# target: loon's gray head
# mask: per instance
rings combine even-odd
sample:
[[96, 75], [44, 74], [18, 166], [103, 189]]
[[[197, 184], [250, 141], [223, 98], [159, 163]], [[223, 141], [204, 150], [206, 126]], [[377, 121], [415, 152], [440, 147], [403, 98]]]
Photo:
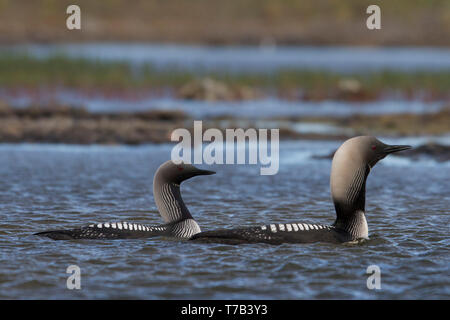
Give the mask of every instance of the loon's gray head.
[[[365, 186], [367, 177], [372, 167], [379, 161], [388, 155], [395, 152], [409, 149], [412, 147], [405, 145], [388, 145], [371, 136], [358, 136], [345, 141], [338, 149], [333, 157], [330, 180], [331, 192], [337, 215], [336, 225], [350, 232], [358, 229], [355, 225], [362, 222], [355, 222], [355, 219], [364, 219], [365, 201]], [[365, 232], [360, 230], [363, 234]]]
[[178, 237], [184, 237], [188, 238], [194, 234], [200, 232], [200, 228], [193, 218], [181, 197], [180, 186], [182, 182], [195, 176], [204, 175], [210, 175], [216, 172], [200, 169], [190, 164], [181, 163], [177, 164], [170, 160], [162, 164], [158, 169], [155, 174], [153, 182], [153, 193], [158, 210], [161, 216], [166, 223], [177, 223], [172, 233]]
[[179, 184], [184, 181], [196, 176], [203, 175], [209, 175], [216, 173], [213, 171], [205, 170], [197, 168], [190, 164], [186, 164], [182, 162], [176, 165], [172, 160], [168, 160], [160, 166], [155, 174], [154, 179], [155, 181]]

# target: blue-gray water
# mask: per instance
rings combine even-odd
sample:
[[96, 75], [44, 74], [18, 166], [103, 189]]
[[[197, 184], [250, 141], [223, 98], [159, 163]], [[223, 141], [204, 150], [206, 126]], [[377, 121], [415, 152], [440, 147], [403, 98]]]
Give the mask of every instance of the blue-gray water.
[[173, 68], [189, 70], [224, 70], [234, 72], [246, 71], [259, 72], [271, 72], [276, 70], [293, 68], [300, 69], [327, 70], [341, 72], [366, 72], [374, 70], [387, 69], [408, 71], [427, 70], [450, 70], [450, 49], [446, 48], [400, 47], [344, 47], [336, 46], [324, 47], [302, 46], [201, 46], [166, 44], [126, 43], [93, 43], [75, 44], [35, 44], [8, 46], [0, 46], [0, 53], [4, 52], [27, 53], [39, 58], [60, 54], [75, 58], [99, 59], [106, 61], [124, 61], [138, 66], [144, 63], [151, 64], [156, 68]]
[[25, 91], [13, 92], [0, 88], [0, 99], [4, 100], [16, 107], [26, 107], [34, 104], [45, 105], [52, 105], [57, 101], [64, 104], [83, 106], [91, 112], [129, 112], [155, 110], [180, 110], [193, 117], [205, 119], [221, 116], [232, 116], [241, 118], [262, 119], [274, 117], [307, 116], [321, 116], [344, 117], [359, 114], [372, 115], [402, 113], [430, 113], [437, 112], [444, 108], [448, 107], [448, 101], [431, 101], [393, 99], [369, 102], [346, 102], [330, 100], [320, 101], [288, 101], [273, 97], [261, 100], [237, 101], [195, 101], [177, 99], [170, 95], [165, 97], [156, 97], [152, 95], [129, 98], [117, 97], [106, 97], [101, 94], [83, 94], [74, 90], [68, 90], [60, 89], [55, 91], [45, 89], [35, 92], [31, 95]]
[[[285, 244], [278, 246], [259, 244], [240, 245], [202, 244], [164, 239], [124, 240], [57, 241], [36, 237], [32, 233], [48, 229], [75, 227], [93, 222], [128, 221], [150, 224], [161, 223], [151, 192], [153, 175], [158, 165], [170, 157], [171, 145], [133, 147], [109, 146], [26, 145], [0, 145], [0, 298], [57, 298], [212, 299], [234, 299], [373, 298], [450, 299], [449, 238], [449, 162], [437, 163], [432, 160], [411, 161], [393, 157], [385, 159], [373, 169], [368, 179], [366, 208], [371, 239], [362, 245], [306, 244]], [[273, 176], [259, 176], [259, 166], [215, 165], [216, 175], [195, 178], [184, 183], [182, 189], [184, 199], [203, 230], [279, 222], [302, 222], [333, 223], [334, 212], [329, 193], [329, 179], [330, 161], [313, 159], [309, 156], [326, 154], [338, 147], [339, 142], [282, 142], [280, 149], [280, 172]], [[66, 290], [66, 268], [74, 263], [81, 268], [81, 290]], [[378, 265], [381, 269], [381, 290], [369, 290], [366, 285], [367, 277], [366, 270], [369, 265]], [[386, 140], [391, 143], [406, 141]]]

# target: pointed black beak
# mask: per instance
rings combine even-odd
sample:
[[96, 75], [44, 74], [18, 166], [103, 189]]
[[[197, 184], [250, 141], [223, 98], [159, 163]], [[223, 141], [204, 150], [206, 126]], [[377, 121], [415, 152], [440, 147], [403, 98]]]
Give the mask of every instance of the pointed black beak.
[[215, 171], [205, 170], [199, 169], [196, 171], [196, 175], [211, 175], [216, 173]]
[[397, 152], [411, 149], [412, 147], [408, 145], [387, 145], [384, 150], [384, 152], [387, 154], [385, 155]]

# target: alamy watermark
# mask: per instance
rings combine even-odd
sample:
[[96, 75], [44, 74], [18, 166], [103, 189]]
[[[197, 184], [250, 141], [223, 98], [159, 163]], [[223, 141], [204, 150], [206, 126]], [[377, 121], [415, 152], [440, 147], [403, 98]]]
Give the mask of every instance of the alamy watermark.
[[[258, 129], [250, 128], [246, 130], [240, 128], [236, 129], [225, 129], [225, 141], [221, 129], [211, 128], [203, 131], [202, 121], [194, 121], [193, 140], [190, 131], [184, 128], [179, 128], [173, 131], [171, 135], [171, 141], [180, 142], [172, 148], [171, 159], [174, 163], [205, 164], [261, 164], [260, 175], [273, 175], [277, 173], [279, 169], [279, 129], [270, 129], [270, 147], [269, 149], [268, 129]], [[208, 142], [210, 143], [203, 148], [203, 142]]]
[[[66, 19], [66, 25], [67, 29], [72, 30], [76, 29], [77, 30], [81, 30], [81, 10], [78, 5], [72, 4], [67, 7], [66, 13], [71, 15]], [[381, 8], [377, 5], [369, 5], [366, 10], [366, 13], [371, 15], [366, 19], [366, 25], [369, 30], [377, 29], [377, 30], [381, 29]]]
[[71, 15], [66, 19], [66, 25], [67, 29], [72, 30], [76, 29], [79, 30], [81, 29], [81, 10], [79, 6], [77, 5], [69, 5], [66, 10], [66, 13]]
[[375, 289], [380, 290], [381, 288], [381, 271], [379, 266], [377, 265], [369, 265], [366, 270], [366, 273], [371, 275], [367, 278], [366, 286], [367, 285], [368, 290], [373, 290]]
[[379, 6], [377, 5], [370, 5], [369, 7], [368, 5], [366, 12], [368, 14], [372, 14], [367, 18], [366, 22], [366, 25], [369, 30], [380, 29], [381, 29], [381, 10]]
[[66, 283], [67, 289], [71, 290], [76, 289], [78, 290], [81, 289], [81, 270], [79, 266], [75, 265], [69, 265], [66, 270], [66, 273], [71, 274], [67, 279]]

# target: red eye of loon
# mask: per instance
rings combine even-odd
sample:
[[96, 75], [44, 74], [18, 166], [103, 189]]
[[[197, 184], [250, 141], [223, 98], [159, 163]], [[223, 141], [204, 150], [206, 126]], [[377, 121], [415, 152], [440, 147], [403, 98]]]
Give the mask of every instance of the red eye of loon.
[[375, 150], [376, 148], [375, 144], [374, 146], [373, 144], [371, 147], [372, 150]]
[[181, 171], [184, 169], [182, 167], [178, 167], [178, 170]]

